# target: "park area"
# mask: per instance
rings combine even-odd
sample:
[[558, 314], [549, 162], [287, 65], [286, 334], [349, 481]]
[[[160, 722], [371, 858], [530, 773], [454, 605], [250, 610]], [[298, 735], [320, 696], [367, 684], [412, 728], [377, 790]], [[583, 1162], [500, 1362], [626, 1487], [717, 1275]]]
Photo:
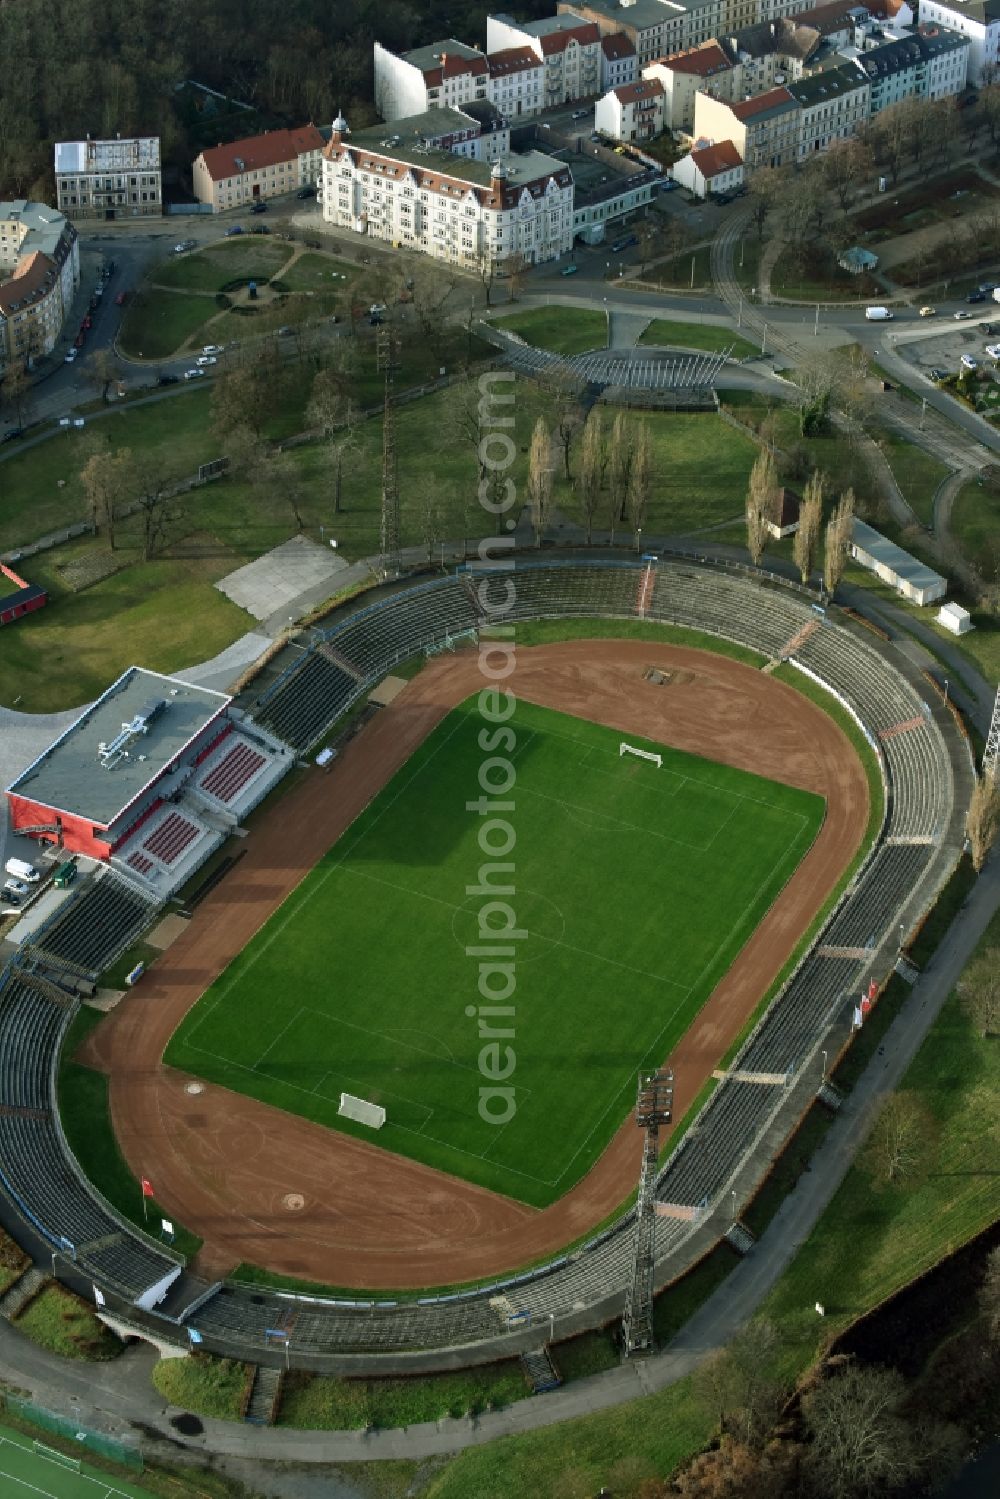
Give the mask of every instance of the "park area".
[[[281, 324], [312, 320], [333, 314], [349, 316], [349, 290], [363, 272], [358, 266], [268, 236], [245, 234], [222, 240], [196, 252], [173, 256], [152, 271], [149, 281], [133, 298], [122, 327], [121, 346], [126, 355], [145, 360], [165, 359], [190, 347], [193, 351], [209, 341], [225, 345], [235, 339], [272, 331]], [[258, 287], [257, 300], [249, 300], [246, 287], [252, 279]]]
[[[510, 1085], [514, 1110], [500, 1126], [481, 1112], [480, 1036], [475, 1017], [476, 967], [467, 950], [481, 941], [482, 901], [462, 896], [483, 860], [467, 798], [476, 795], [481, 721], [472, 699], [445, 719], [188, 1015], [166, 1049], [168, 1064], [541, 1208], [564, 1195], [602, 1152], [630, 1106], [637, 1066], [658, 1064], [678, 1042], [809, 848], [823, 819], [822, 798], [678, 751], [640, 745], [663, 756], [662, 767], [619, 752], [620, 734], [580, 719], [519, 702], [514, 719], [518, 820], [517, 1064]], [[387, 1118], [378, 1133], [337, 1115], [342, 1092], [382, 1106]]]

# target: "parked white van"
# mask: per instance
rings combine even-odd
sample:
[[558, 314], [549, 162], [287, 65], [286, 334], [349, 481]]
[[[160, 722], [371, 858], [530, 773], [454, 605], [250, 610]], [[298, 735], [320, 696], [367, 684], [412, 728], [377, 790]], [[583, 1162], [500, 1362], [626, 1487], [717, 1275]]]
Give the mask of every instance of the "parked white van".
[[30, 863], [16, 858], [9, 858], [5, 865], [5, 872], [16, 879], [29, 884], [38, 882], [41, 876]]
[[865, 313], [867, 321], [882, 322], [892, 320], [894, 315], [891, 310], [883, 306], [872, 306], [866, 308]]

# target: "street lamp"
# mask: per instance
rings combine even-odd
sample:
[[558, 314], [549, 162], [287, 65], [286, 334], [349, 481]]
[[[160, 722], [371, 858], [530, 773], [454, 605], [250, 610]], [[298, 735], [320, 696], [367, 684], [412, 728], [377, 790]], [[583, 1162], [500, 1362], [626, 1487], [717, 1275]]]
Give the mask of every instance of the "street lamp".
[[642, 529], [641, 527], [636, 527], [636, 549], [637, 555], [640, 551], [641, 545]]
[[736, 1188], [731, 1189], [732, 1207], [732, 1217], [734, 1224], [737, 1219], [736, 1196]]
[[822, 1058], [822, 1080], [825, 1081], [827, 1068], [827, 1058], [828, 1054], [826, 1048], [821, 1052]]

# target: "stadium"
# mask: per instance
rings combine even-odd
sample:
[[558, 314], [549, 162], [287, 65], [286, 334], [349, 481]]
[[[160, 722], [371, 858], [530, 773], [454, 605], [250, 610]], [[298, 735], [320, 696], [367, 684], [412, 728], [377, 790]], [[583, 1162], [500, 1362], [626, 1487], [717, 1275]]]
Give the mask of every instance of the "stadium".
[[[480, 756], [469, 749], [470, 699], [481, 685], [476, 645], [484, 626], [477, 567], [384, 590], [328, 616], [232, 698], [168, 685], [165, 709], [143, 673], [126, 674], [99, 706], [8, 788], [16, 826], [100, 860], [14, 950], [0, 980], [0, 1179], [7, 1223], [77, 1290], [99, 1289], [114, 1325], [162, 1344], [198, 1346], [251, 1361], [346, 1372], [491, 1361], [606, 1322], [622, 1312], [634, 1256], [634, 1190], [642, 1143], [629, 1114], [639, 1068], [672, 1063], [677, 1122], [656, 1174], [655, 1283], [665, 1287], [722, 1238], [750, 1247], [737, 1214], [816, 1095], [835, 1107], [825, 1062], [849, 1043], [860, 995], [885, 979], [960, 856], [973, 759], [961, 723], [930, 681], [878, 634], [787, 581], [687, 556], [626, 560], [571, 557], [517, 563], [508, 621], [565, 620], [564, 640], [526, 648], [515, 672], [522, 921], [546, 952], [546, 965], [520, 962], [515, 1124], [476, 1128], [479, 1079], [455, 1063], [483, 1037], [468, 950], [483, 931], [481, 910], [447, 895], [468, 858], [457, 831]], [[336, 724], [337, 759], [299, 775], [139, 989], [93, 1035], [95, 1058], [109, 1072], [112, 1119], [128, 1165], [155, 1183], [158, 1201], [205, 1240], [194, 1264], [121, 1217], [85, 1178], [62, 1131], [54, 1087], [61, 1049], [82, 993], [163, 914], [183, 880]], [[882, 783], [882, 817], [862, 857], [869, 802], [862, 763], [832, 718], [783, 679], [789, 670], [837, 702], [866, 738]], [[422, 654], [433, 659], [384, 707], [370, 697], [396, 668]], [[115, 765], [74, 764], [81, 729]], [[230, 1278], [239, 1262], [272, 1271], [270, 1284]]]

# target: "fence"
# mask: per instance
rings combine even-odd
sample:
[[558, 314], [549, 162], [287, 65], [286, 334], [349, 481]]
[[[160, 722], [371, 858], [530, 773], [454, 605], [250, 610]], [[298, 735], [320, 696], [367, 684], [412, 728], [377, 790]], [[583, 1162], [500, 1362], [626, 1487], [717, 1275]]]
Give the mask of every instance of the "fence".
[[82, 1426], [76, 1418], [59, 1415], [24, 1398], [9, 1393], [3, 1396], [4, 1409], [33, 1427], [71, 1442], [78, 1447], [106, 1460], [120, 1465], [140, 1474], [144, 1471], [143, 1456], [135, 1437], [117, 1437]]

